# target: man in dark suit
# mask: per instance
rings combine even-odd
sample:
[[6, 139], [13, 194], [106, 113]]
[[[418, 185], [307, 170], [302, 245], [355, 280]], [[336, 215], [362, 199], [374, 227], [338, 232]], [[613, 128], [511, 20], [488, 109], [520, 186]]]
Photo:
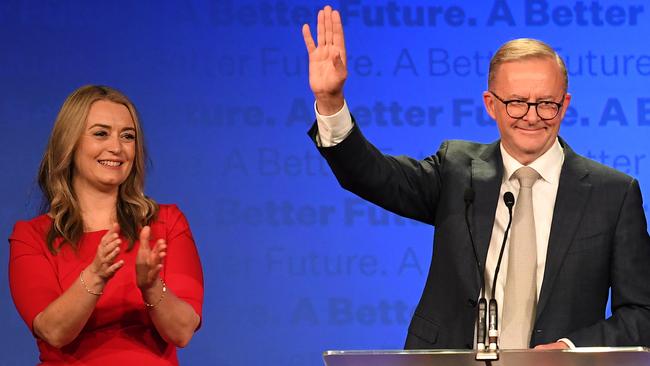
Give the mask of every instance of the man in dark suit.
[[[579, 346], [650, 345], [650, 244], [638, 181], [631, 177], [578, 155], [558, 135], [560, 125], [571, 99], [565, 65], [559, 56], [544, 42], [528, 39], [513, 40], [503, 45], [495, 54], [490, 64], [488, 90], [482, 94], [486, 110], [497, 123], [501, 139], [489, 145], [460, 141], [445, 141], [437, 154], [420, 161], [405, 157], [385, 156], [366, 140], [350, 115], [343, 96], [343, 86], [347, 76], [344, 40], [340, 15], [328, 6], [318, 13], [317, 44], [313, 41], [308, 25], [302, 27], [310, 61], [310, 85], [315, 96], [317, 121], [309, 133], [343, 187], [388, 210], [435, 226], [434, 253], [425, 288], [409, 327], [405, 348], [472, 348], [477, 304], [481, 290], [481, 272], [484, 267], [487, 293], [489, 299], [501, 244], [509, 217], [508, 208], [500, 201], [506, 191], [517, 196], [511, 237], [505, 247], [499, 279], [494, 287], [501, 320], [501, 348], [565, 348]], [[467, 207], [463, 196], [469, 186], [475, 194], [470, 209], [470, 222], [475, 241], [474, 250], [464, 218]], [[604, 319], [609, 290], [612, 300], [612, 316]]]

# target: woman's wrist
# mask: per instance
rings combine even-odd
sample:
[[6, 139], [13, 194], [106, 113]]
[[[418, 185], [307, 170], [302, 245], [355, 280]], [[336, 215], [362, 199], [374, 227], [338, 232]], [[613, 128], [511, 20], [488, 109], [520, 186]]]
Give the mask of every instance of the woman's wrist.
[[105, 286], [106, 281], [94, 271], [92, 269], [90, 265], [80, 272], [79, 280], [86, 291], [87, 292], [94, 295], [99, 295], [103, 294], [103, 290]]
[[162, 301], [165, 296], [167, 290], [165, 282], [161, 278], [157, 277], [154, 281], [152, 285], [145, 288], [140, 288], [145, 306], [152, 308], [158, 305]]

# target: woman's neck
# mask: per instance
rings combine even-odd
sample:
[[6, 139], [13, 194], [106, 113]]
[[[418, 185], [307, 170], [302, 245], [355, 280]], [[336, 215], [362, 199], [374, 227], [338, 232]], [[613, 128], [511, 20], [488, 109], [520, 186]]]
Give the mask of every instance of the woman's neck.
[[117, 221], [117, 215], [116, 210], [118, 193], [117, 189], [111, 192], [107, 192], [90, 189], [74, 189], [78, 200], [84, 225], [84, 231], [89, 232], [89, 231], [108, 230], [113, 223]]

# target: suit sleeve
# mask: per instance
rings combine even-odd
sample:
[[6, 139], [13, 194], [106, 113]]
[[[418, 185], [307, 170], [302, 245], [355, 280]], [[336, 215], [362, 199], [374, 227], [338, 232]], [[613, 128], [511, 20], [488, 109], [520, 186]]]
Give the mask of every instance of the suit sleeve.
[[646, 218], [643, 210], [641, 192], [637, 180], [632, 180], [625, 195], [613, 235], [612, 259], [610, 268], [611, 288], [611, 302], [612, 316], [593, 325], [579, 330], [567, 336], [579, 347], [584, 346], [650, 346], [650, 236], [648, 236]]
[[[341, 186], [345, 189], [379, 206], [396, 214], [433, 225], [442, 184], [441, 176], [448, 144], [443, 143], [437, 154], [420, 161], [404, 156], [395, 156], [384, 155], [363, 136], [356, 122], [351, 132], [341, 143], [331, 147], [319, 147], [319, 152], [325, 158]], [[316, 143], [317, 127], [315, 123], [308, 133], [312, 140]]]

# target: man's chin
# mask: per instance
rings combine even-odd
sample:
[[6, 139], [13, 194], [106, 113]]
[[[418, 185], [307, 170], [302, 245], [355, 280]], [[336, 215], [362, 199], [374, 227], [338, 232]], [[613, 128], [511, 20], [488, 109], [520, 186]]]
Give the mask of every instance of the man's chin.
[[543, 143], [538, 143], [540, 142], [533, 144], [523, 144], [518, 146], [519, 150], [522, 154], [527, 156], [532, 157], [535, 159], [540, 156], [544, 154], [548, 149], [548, 147]]

